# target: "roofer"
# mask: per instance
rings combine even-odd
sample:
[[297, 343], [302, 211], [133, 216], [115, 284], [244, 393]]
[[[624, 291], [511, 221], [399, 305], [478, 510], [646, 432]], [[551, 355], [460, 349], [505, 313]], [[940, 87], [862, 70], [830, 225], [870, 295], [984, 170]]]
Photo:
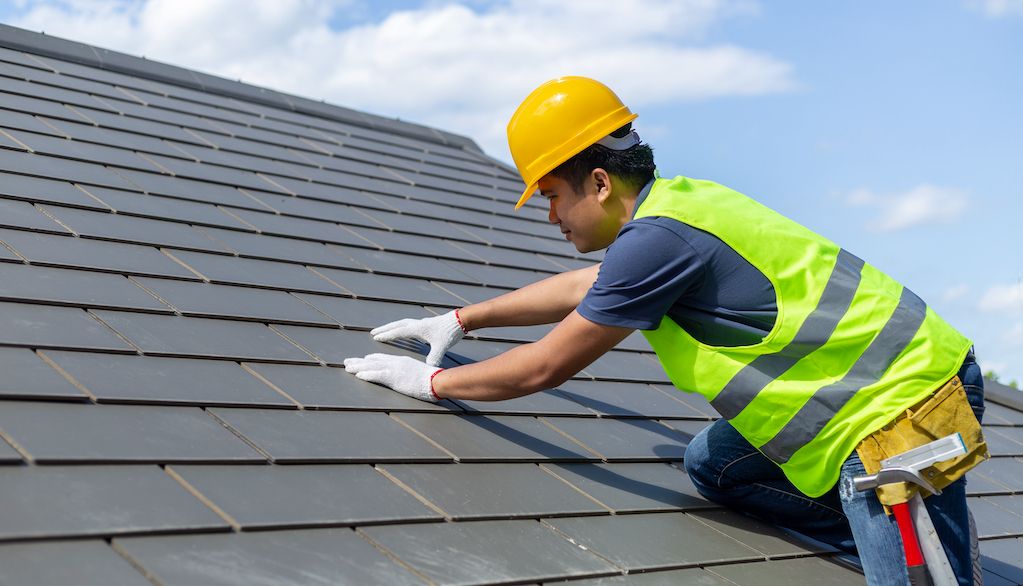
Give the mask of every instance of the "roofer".
[[[634, 115], [607, 86], [585, 77], [562, 77], [539, 86], [522, 102], [507, 126], [512, 157], [527, 186], [516, 209], [538, 190], [549, 202], [549, 219], [581, 253], [608, 248], [600, 265], [559, 274], [507, 294], [436, 317], [398, 320], [373, 330], [374, 339], [419, 338], [432, 346], [426, 361], [382, 354], [344, 360], [347, 371], [418, 399], [503, 400], [559, 386], [639, 328], [644, 334], [676, 388], [704, 395], [723, 417], [693, 437], [684, 454], [685, 468], [704, 497], [859, 555], [869, 584], [906, 584], [906, 568], [895, 520], [885, 515], [885, 494], [853, 491], [851, 478], [877, 470], [879, 460], [959, 430], [972, 452], [930, 478], [943, 493], [925, 501], [961, 585], [973, 584], [970, 525], [963, 473], [987, 455], [978, 423], [983, 411], [983, 383], [970, 341], [931, 310], [913, 292], [834, 243], [745, 196], [716, 183], [683, 177], [656, 178], [652, 151], [631, 127]], [[541, 340], [520, 346], [489, 360], [445, 370], [437, 367], [445, 351], [471, 330], [488, 327], [560, 323]]]

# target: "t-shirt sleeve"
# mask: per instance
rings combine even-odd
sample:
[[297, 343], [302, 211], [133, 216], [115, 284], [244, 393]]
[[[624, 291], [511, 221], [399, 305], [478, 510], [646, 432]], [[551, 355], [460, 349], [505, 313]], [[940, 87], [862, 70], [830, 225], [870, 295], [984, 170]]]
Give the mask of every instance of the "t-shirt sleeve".
[[645, 330], [656, 329], [673, 304], [696, 287], [705, 272], [705, 265], [693, 247], [677, 232], [671, 229], [671, 221], [664, 218], [644, 218], [627, 223], [607, 251], [595, 282], [576, 310], [585, 318], [597, 324]]

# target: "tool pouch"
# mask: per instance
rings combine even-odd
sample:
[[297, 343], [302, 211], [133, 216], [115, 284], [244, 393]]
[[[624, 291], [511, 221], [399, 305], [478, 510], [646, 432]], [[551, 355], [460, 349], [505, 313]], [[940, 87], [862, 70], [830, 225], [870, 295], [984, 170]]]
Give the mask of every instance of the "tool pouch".
[[[944, 488], [961, 477], [970, 469], [989, 457], [981, 428], [968, 401], [960, 379], [955, 376], [937, 391], [899, 415], [896, 419], [865, 438], [856, 449], [868, 474], [876, 474], [879, 470], [881, 461], [956, 432], [960, 433], [967, 450], [967, 454], [947, 461], [941, 462], [922, 471], [923, 476], [939, 490]], [[906, 502], [919, 492], [918, 487], [904, 482], [881, 486], [876, 489], [879, 499], [890, 515], [889, 505]]]

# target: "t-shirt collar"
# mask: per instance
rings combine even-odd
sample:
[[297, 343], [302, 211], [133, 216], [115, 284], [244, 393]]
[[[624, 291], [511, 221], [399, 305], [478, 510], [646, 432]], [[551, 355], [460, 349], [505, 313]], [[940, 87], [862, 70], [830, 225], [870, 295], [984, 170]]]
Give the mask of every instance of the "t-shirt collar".
[[654, 181], [655, 180], [651, 180], [641, 189], [637, 196], [633, 213], [633, 219], [635, 219], [636, 212], [637, 212], [648, 195], [653, 185]]

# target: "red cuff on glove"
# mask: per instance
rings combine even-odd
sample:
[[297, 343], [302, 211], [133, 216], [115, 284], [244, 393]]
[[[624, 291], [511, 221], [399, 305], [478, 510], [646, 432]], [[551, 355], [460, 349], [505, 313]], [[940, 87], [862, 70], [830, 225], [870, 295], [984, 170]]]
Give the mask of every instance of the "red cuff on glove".
[[458, 323], [464, 334], [468, 334], [469, 330], [465, 327], [460, 317], [458, 308], [455, 311], [455, 316]]
[[430, 391], [434, 398], [438, 401], [442, 400], [436, 393], [434, 389], [433, 382], [434, 377], [445, 369], [442, 368], [435, 371], [430, 377]]

